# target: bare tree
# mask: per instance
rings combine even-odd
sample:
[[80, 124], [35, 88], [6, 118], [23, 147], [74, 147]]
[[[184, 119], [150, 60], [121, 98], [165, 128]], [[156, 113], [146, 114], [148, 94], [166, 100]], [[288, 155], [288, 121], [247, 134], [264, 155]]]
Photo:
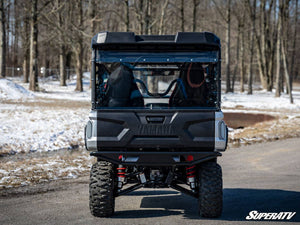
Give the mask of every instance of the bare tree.
[[33, 91], [38, 91], [39, 87], [38, 86], [38, 27], [37, 18], [38, 14], [37, 10], [38, 0], [33, 0], [32, 2], [31, 15], [30, 28], [31, 26], [30, 39], [30, 78], [29, 76], [30, 82], [29, 89]]
[[281, 45], [280, 47], [281, 42], [281, 38], [280, 38], [282, 34], [281, 23], [282, 19], [281, 21], [282, 6], [282, 2], [280, 0], [279, 6], [277, 24], [277, 32], [276, 49], [276, 90], [275, 95], [276, 97], [280, 97], [281, 93], [280, 78], [280, 71], [281, 65], [280, 67], [281, 55]]
[[222, 9], [215, 0], [213, 0], [215, 7], [217, 11], [221, 17], [226, 23], [226, 32], [225, 41], [226, 45], [225, 56], [225, 64], [226, 72], [225, 76], [226, 84], [226, 88], [225, 92], [227, 93], [233, 91], [231, 90], [230, 71], [230, 60], [231, 56], [230, 52], [231, 44], [231, 39], [230, 34], [231, 36], [231, 0], [227, 0], [226, 5], [226, 15]]
[[22, 30], [20, 30], [21, 44], [23, 52], [22, 64], [23, 70], [23, 82], [28, 84], [29, 80], [29, 71], [30, 51], [30, 13], [29, 1], [25, 0], [27, 1], [24, 1], [20, 2], [18, 7], [22, 8], [24, 10], [20, 11], [23, 13], [20, 16], [20, 20], [21, 20], [23, 24], [24, 25], [18, 28]]
[[144, 30], [144, 24], [145, 20], [144, 19], [145, 15], [145, 11], [144, 9], [145, 7], [144, 0], [139, 0], [141, 1], [135, 1], [135, 5], [134, 3], [136, 18], [137, 19], [139, 26], [139, 33], [142, 34], [143, 34]]
[[29, 81], [29, 74], [30, 50], [30, 46], [29, 33], [30, 35], [29, 19], [27, 18], [24, 19], [23, 32], [24, 32], [22, 44], [23, 52], [23, 81], [26, 83], [30, 82]]
[[[94, 0], [89, 0], [89, 9], [88, 9], [90, 21], [91, 21], [90, 23], [90, 27], [91, 31], [90, 32], [91, 36], [95, 35], [95, 31], [96, 25], [95, 20], [96, 22], [96, 1]], [[92, 86], [92, 76], [90, 76], [90, 89]], [[128, 22], [129, 20], [129, 13], [130, 12], [126, 12], [126, 16], [127, 14], [128, 13]], [[128, 27], [127, 29], [129, 29]]]
[[82, 69], [83, 57], [83, 39], [82, 35], [83, 35], [81, 31], [83, 27], [83, 15], [82, 2], [79, 0], [76, 1], [75, 10], [75, 14], [73, 15], [77, 15], [77, 23], [72, 26], [78, 31], [76, 34], [76, 41], [74, 47], [73, 47], [75, 55], [76, 61], [76, 72], [77, 78], [75, 91], [83, 91], [82, 75], [83, 71]]
[[283, 42], [283, 40], [281, 40], [281, 47], [282, 57], [284, 72], [285, 78], [287, 82], [287, 89], [289, 96], [291, 105], [292, 103], [293, 105], [293, 99], [291, 86], [289, 80], [290, 80], [290, 76], [288, 72], [287, 63], [287, 61], [285, 49]]
[[30, 58], [29, 63], [30, 67], [29, 68], [29, 89], [33, 91], [39, 91], [38, 80], [39, 69], [38, 66], [38, 56], [39, 58], [38, 51], [38, 17], [44, 8], [48, 5], [50, 1], [47, 1], [43, 2], [42, 6], [38, 11], [38, 0], [32, 0], [31, 5], [30, 27]]
[[[244, 85], [245, 81], [246, 67], [245, 63], [246, 59], [246, 48], [245, 33], [246, 15], [245, 9], [244, 10], [243, 16], [242, 18], [242, 22], [240, 23], [241, 37], [241, 57], [242, 55], [241, 59], [237, 59], [239, 60], [240, 68], [240, 91], [243, 92], [244, 92]], [[246, 7], [242, 7], [244, 8]]]
[[169, 2], [169, 0], [165, 0], [161, 10], [160, 20], [159, 27], [159, 35], [162, 35], [164, 32], [164, 26], [165, 12]]
[[19, 48], [18, 43], [19, 45], [19, 24], [20, 24], [18, 12], [19, 9], [17, 1], [14, 1], [14, 8], [13, 6], [14, 14], [14, 29], [13, 36], [14, 34], [13, 43], [13, 62], [12, 60], [13, 66], [14, 66], [18, 65], [19, 57]]
[[[66, 42], [64, 33], [63, 29], [64, 25], [64, 18], [63, 14], [66, 12], [60, 8], [57, 13], [57, 18], [58, 24], [59, 30], [58, 28], [59, 40], [59, 62], [60, 80], [60, 86], [66, 86], [66, 63]], [[57, 7], [60, 7], [61, 3], [62, 4], [61, 0], [59, 0], [55, 3], [57, 3]]]
[[244, 59], [240, 59], [240, 42], [242, 30], [242, 24], [241, 20], [239, 20], [238, 25], [238, 29], [237, 33], [238, 32], [237, 36], [236, 57], [237, 62], [235, 64], [233, 75], [232, 82], [231, 91], [234, 92], [234, 88], [236, 76], [237, 76], [237, 72], [241, 70], [241, 63], [238, 62], [243, 60]]
[[227, 21], [226, 39], [226, 50], [225, 54], [226, 68], [226, 93], [232, 91], [230, 87], [231, 87], [230, 80], [230, 57], [231, 37], [230, 38], [231, 32], [231, 0], [227, 0], [227, 16], [226, 23]]
[[151, 34], [151, 25], [152, 19], [151, 21], [152, 15], [152, 0], [146, 0], [146, 13], [144, 18], [145, 22], [144, 21], [145, 27], [144, 34]]
[[193, 0], [193, 18], [192, 27], [192, 31], [194, 32], [196, 31], [197, 23], [196, 14], [197, 16], [197, 8], [200, 3], [198, 0]]
[[0, 33], [1, 31], [0, 38], [0, 49], [0, 77], [6, 77], [6, 11], [5, 0], [1, 0], [0, 4], [1, 18], [0, 16], [1, 22], [1, 28]]
[[292, 90], [294, 76], [295, 78], [296, 76], [296, 68], [295, 64], [296, 58], [296, 54], [297, 34], [298, 16], [298, 0], [295, 0], [295, 5], [294, 22], [294, 29], [292, 37], [293, 37], [292, 51], [290, 67], [290, 84]]
[[250, 67], [248, 75], [248, 94], [252, 94], [253, 92], [252, 88], [253, 76], [253, 70], [254, 64], [253, 66], [254, 50], [254, 44], [255, 36], [254, 38], [255, 29], [256, 11], [256, 0], [253, 0], [252, 6], [250, 0], [248, 0], [248, 6], [250, 13], [250, 15], [252, 23], [250, 41], [251, 45], [250, 56]]
[[5, 6], [6, 21], [5, 25], [6, 33], [6, 66], [7, 66], [10, 61], [11, 57], [12, 59], [11, 53], [12, 55], [12, 51], [10, 51], [10, 35], [8, 35], [12, 30], [11, 31], [12, 26], [11, 21], [11, 17], [14, 15], [11, 15], [11, 2], [7, 0], [4, 0]]
[[[297, 79], [300, 56], [297, 43], [299, 37], [298, 12], [298, 0], [280, 0], [286, 6], [281, 24], [282, 35], [278, 39], [278, 15], [279, 9], [278, 0], [243, 0], [242, 2], [230, 0], [213, 0], [213, 4], [208, 0], [191, 0], [187, 1], [179, 0], [164, 0], [160, 1], [148, 0], [121, 0], [113, 1], [95, 0], [75, 1], [54, 0], [44, 9], [42, 18], [40, 13], [47, 0], [33, 0], [13, 1], [3, 0], [6, 13], [4, 19], [9, 22], [4, 25], [6, 35], [4, 43], [6, 44], [6, 63], [0, 65], [17, 66], [17, 62], [23, 62], [24, 82], [28, 81], [28, 75], [27, 71], [29, 67], [31, 72], [38, 73], [37, 63], [41, 61], [45, 65], [59, 68], [61, 85], [66, 85], [66, 67], [75, 67], [78, 80], [76, 90], [82, 90], [82, 71], [89, 68], [88, 64], [90, 56], [89, 46], [91, 37], [98, 31], [104, 30], [113, 31], [131, 31], [142, 34], [173, 34], [179, 31], [203, 31], [207, 30], [216, 33], [224, 42], [224, 78], [227, 92], [234, 91], [236, 80], [240, 79], [240, 90], [244, 92], [244, 84], [248, 79], [248, 94], [252, 93], [252, 83], [258, 78], [263, 88], [270, 91], [273, 86], [273, 79], [279, 80], [280, 90], [289, 82], [290, 86], [285, 89], [292, 89], [293, 79]], [[39, 32], [37, 41], [32, 41], [32, 7], [37, 1], [37, 17], [36, 24]], [[41, 54], [29, 53], [29, 48], [37, 50], [37, 44]], [[284, 62], [287, 67], [288, 77], [284, 67]], [[283, 49], [286, 58], [283, 62]], [[279, 53], [282, 58], [277, 62]], [[12, 5], [8, 11], [8, 2]], [[21, 41], [21, 48], [17, 47]], [[32, 65], [27, 65], [30, 60]], [[18, 20], [18, 24], [13, 22]]]
[[280, 37], [280, 43], [282, 58], [284, 74], [285, 79], [286, 81], [287, 91], [288, 95], [289, 93], [290, 103], [293, 103], [293, 99], [291, 85], [290, 75], [288, 71], [288, 66], [286, 49], [287, 43], [284, 43], [285, 39], [287, 39], [287, 34], [286, 29], [287, 31], [287, 26], [286, 13], [287, 13], [290, 1], [291, 0], [280, 0], [281, 7], [280, 8], [281, 10], [279, 19], [281, 20], [281, 24], [284, 24], [282, 33], [285, 34], [286, 38], [282, 35]]
[[124, 0], [125, 8], [125, 22], [126, 32], [129, 32], [130, 28], [129, 30], [130, 22], [129, 15], [130, 13], [129, 0]]
[[180, 11], [181, 25], [181, 31], [184, 32], [185, 30], [185, 24], [184, 9], [184, 5], [185, 1], [183, 0], [181, 0], [180, 5]]
[[275, 56], [274, 32], [276, 29], [276, 23], [272, 23], [271, 17], [271, 13], [274, 6], [274, 0], [267, 2], [267, 0], [260, 0], [260, 9], [258, 19], [259, 25], [259, 29], [255, 28], [254, 33], [256, 42], [258, 65], [259, 72], [261, 81], [263, 88], [268, 91], [272, 91], [273, 85], [274, 56]]
[[235, 45], [236, 51], [236, 62], [234, 68], [233, 76], [232, 78], [231, 91], [234, 92], [235, 85], [235, 81], [237, 76], [237, 73], [240, 72], [240, 77], [241, 77], [240, 81], [241, 85], [241, 91], [243, 92], [244, 81], [244, 77], [243, 68], [245, 61], [244, 55], [240, 59], [240, 54], [241, 50], [243, 54], [244, 49], [244, 41], [245, 41], [243, 36], [244, 34], [245, 12], [243, 14], [244, 9], [244, 5], [242, 3], [238, 2], [234, 2], [232, 14], [234, 15], [237, 21], [237, 30], [236, 47]]
[[247, 32], [246, 28], [248, 27], [247, 24], [248, 24], [246, 18], [247, 14], [246, 5], [242, 2], [235, 2], [233, 13], [236, 18], [237, 22], [237, 26], [236, 53], [236, 59], [237, 63], [236, 63], [234, 71], [233, 76], [234, 77], [232, 87], [232, 91], [234, 91], [234, 81], [239, 71], [240, 77], [240, 92], [244, 92], [245, 91], [244, 86], [245, 82], [246, 70], [246, 64], [247, 56], [246, 58], [247, 48], [247, 38], [245, 37]]
[[43, 13], [43, 19], [47, 22], [45, 23], [47, 27], [51, 27], [55, 35], [55, 40], [57, 43], [58, 47], [59, 63], [60, 85], [61, 86], [66, 86], [66, 81], [67, 77], [66, 72], [66, 58], [67, 42], [69, 37], [67, 32], [68, 28], [67, 22], [68, 23], [69, 22], [68, 17], [65, 15], [68, 15], [67, 11], [66, 2], [61, 0], [54, 0], [56, 1], [52, 1], [50, 7], [50, 11], [48, 12]]

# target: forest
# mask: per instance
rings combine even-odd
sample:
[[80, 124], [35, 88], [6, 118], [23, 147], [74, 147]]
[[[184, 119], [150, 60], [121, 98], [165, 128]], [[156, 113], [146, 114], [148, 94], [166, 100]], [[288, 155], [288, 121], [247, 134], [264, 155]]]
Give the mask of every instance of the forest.
[[237, 91], [252, 94], [253, 84], [258, 82], [265, 91], [273, 92], [277, 98], [284, 92], [289, 94], [290, 102], [293, 103], [292, 89], [294, 84], [299, 80], [299, 18], [298, 0], [159, 0], [75, 0], [71, 1], [59, 0], [1, 0], [0, 7], [0, 27], [0, 77], [15, 76], [23, 76], [24, 82], [29, 83], [29, 89], [33, 91], [39, 91], [39, 77], [51, 75], [52, 71], [56, 71], [61, 86], [65, 86], [69, 71], [73, 71], [76, 75], [76, 91], [83, 91], [82, 77], [84, 71], [89, 71], [91, 54], [90, 44], [92, 36], [101, 31], [130, 31], [139, 34], [175, 34], [180, 31], [189, 32], [195, 32], [210, 31], [220, 37], [222, 45], [222, 75], [226, 93]]

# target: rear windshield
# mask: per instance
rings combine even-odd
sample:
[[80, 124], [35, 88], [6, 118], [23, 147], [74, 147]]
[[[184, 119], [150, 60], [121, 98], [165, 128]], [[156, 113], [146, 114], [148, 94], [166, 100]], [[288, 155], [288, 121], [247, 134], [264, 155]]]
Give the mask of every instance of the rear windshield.
[[116, 52], [98, 51], [96, 56], [95, 65], [95, 76], [96, 88], [95, 92], [96, 108], [108, 107], [119, 108], [129, 108], [133, 107], [138, 108], [160, 109], [169, 108], [188, 108], [192, 107], [197, 108], [218, 108], [219, 96], [219, 75], [219, 71], [218, 53], [213, 51], [207, 52], [190, 52], [170, 53]]

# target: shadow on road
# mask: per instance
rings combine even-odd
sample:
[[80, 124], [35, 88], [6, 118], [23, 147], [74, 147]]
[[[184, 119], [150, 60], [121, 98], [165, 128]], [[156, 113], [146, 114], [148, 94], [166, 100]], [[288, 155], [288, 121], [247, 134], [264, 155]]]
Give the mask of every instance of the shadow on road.
[[[296, 215], [288, 222], [300, 222], [300, 192], [279, 190], [263, 189], [242, 189], [228, 188], [224, 190], [224, 204], [222, 217], [216, 220], [241, 221], [245, 221], [245, 217], [249, 214], [250, 211], [255, 210], [259, 212], [272, 212], [276, 213], [281, 212], [297, 212]], [[152, 196], [143, 198], [140, 206], [140, 210], [117, 211], [114, 218], [146, 218], [168, 216], [182, 214], [184, 218], [191, 219], [200, 219], [197, 213], [197, 200], [189, 196], [171, 191], [142, 191], [142, 193], [134, 192], [131, 195], [139, 194], [152, 195]], [[142, 210], [144, 209], [150, 209], [148, 210]]]
[[223, 215], [221, 219], [228, 220], [243, 220], [248, 215], [250, 211], [255, 210], [259, 212], [272, 212], [276, 213], [281, 212], [296, 212], [296, 215], [292, 218], [291, 222], [300, 221], [300, 192], [280, 190], [274, 189], [224, 189], [224, 202]]

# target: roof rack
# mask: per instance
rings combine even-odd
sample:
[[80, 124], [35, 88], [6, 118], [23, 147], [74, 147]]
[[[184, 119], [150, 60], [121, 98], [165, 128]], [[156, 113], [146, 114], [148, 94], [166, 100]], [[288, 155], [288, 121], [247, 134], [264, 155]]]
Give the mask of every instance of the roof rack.
[[210, 32], [179, 32], [175, 35], [137, 35], [133, 32], [101, 32], [97, 34], [92, 38], [92, 48], [97, 48], [102, 46], [103, 47], [107, 45], [143, 45], [147, 44], [154, 45], [163, 44], [179, 46], [180, 45], [205, 45], [214, 46], [220, 48], [220, 39], [214, 34]]

